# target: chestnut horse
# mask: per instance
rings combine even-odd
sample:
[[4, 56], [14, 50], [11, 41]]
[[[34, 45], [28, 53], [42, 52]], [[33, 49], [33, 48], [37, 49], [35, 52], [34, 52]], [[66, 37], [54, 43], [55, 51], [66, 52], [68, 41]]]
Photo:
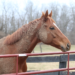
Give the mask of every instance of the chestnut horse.
[[[51, 45], [63, 51], [64, 52], [70, 50], [71, 45], [69, 40], [68, 39], [60, 30], [57, 26], [53, 19], [52, 18], [52, 10], [50, 14], [48, 14], [48, 10], [47, 9], [46, 13], [42, 13], [42, 16], [40, 18], [33, 21], [28, 24], [24, 25], [15, 32], [13, 34], [9, 35], [8, 36], [1, 39], [0, 40], [0, 54], [13, 54], [26, 53], [30, 53], [36, 45], [37, 43], [42, 42], [48, 45]], [[8, 58], [0, 58], [0, 74], [4, 74], [4, 73], [6, 74], [11, 73], [15, 73], [16, 71], [16, 57], [12, 57]], [[27, 71], [26, 61], [27, 57], [19, 57], [18, 65], [18, 67], [19, 65], [18, 72], [23, 72]]]

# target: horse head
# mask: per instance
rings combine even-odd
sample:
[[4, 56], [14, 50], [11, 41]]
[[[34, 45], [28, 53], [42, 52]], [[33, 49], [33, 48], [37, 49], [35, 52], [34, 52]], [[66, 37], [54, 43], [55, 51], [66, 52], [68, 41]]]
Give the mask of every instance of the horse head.
[[40, 41], [44, 43], [55, 47], [63, 51], [64, 52], [68, 51], [69, 49], [70, 51], [71, 44], [67, 37], [62, 33], [58, 27], [55, 22], [52, 18], [52, 10], [50, 14], [48, 14], [48, 10], [47, 9], [46, 13], [42, 13], [41, 19], [42, 21], [41, 25], [38, 31], [38, 37], [40, 40]]

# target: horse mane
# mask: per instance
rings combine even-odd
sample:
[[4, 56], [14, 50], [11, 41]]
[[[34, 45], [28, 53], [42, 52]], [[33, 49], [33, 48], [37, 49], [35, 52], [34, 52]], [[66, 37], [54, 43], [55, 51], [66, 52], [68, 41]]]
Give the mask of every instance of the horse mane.
[[[47, 14], [45, 14], [43, 11], [42, 15], [40, 19], [36, 19], [28, 24], [25, 25], [18, 29], [17, 31], [14, 32], [13, 34], [9, 35], [5, 38], [5, 40], [4, 40], [4, 44], [9, 45], [13, 44], [19, 41], [22, 37], [23, 36], [23, 33], [26, 33], [29, 27], [30, 27], [30, 25], [35, 25], [36, 22], [39, 21], [42, 17], [45, 17], [46, 18], [48, 16], [48, 11], [46, 12]], [[32, 27], [33, 27], [33, 26]], [[35, 28], [35, 27], [34, 28]], [[32, 29], [33, 29], [33, 28]]]
[[12, 34], [7, 36], [4, 41], [4, 44], [8, 45], [13, 44], [21, 39], [24, 32], [25, 33], [27, 30], [27, 25], [25, 25], [23, 26], [16, 31]]

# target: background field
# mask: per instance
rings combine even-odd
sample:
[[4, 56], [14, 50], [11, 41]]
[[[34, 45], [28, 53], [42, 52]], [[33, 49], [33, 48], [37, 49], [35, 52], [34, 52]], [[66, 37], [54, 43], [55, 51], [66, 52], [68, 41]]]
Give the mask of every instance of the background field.
[[[59, 62], [51, 62], [49, 63], [46, 62], [42, 63], [27, 63], [28, 69], [29, 70], [47, 70], [58, 69], [59, 67]], [[60, 51], [60, 52], [62, 51], [51, 46], [45, 45], [41, 45], [42, 49], [42, 52], [56, 52]], [[40, 45], [37, 45], [34, 50], [35, 53], [40, 53]], [[70, 67], [75, 67], [75, 63], [74, 65], [75, 61], [70, 61]], [[71, 51], [75, 51], [75, 45], [72, 45], [70, 52]], [[74, 71], [74, 70], [73, 69], [73, 71]]]
[[[41, 45], [42, 49], [42, 52], [55, 52], [62, 51], [54, 47], [47, 45]], [[40, 53], [40, 45], [37, 45], [34, 49], [35, 54], [36, 53]], [[75, 45], [72, 45], [71, 47], [71, 51], [74, 51], [75, 49]]]

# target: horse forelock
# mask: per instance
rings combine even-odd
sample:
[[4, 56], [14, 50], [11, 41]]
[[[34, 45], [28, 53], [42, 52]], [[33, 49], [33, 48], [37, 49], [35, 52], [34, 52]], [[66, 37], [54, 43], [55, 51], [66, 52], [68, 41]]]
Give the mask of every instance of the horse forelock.
[[25, 33], [27, 30], [27, 25], [25, 25], [23, 26], [16, 31], [12, 34], [7, 36], [4, 41], [4, 44], [11, 45], [9, 44], [13, 44], [21, 39], [24, 32]]

